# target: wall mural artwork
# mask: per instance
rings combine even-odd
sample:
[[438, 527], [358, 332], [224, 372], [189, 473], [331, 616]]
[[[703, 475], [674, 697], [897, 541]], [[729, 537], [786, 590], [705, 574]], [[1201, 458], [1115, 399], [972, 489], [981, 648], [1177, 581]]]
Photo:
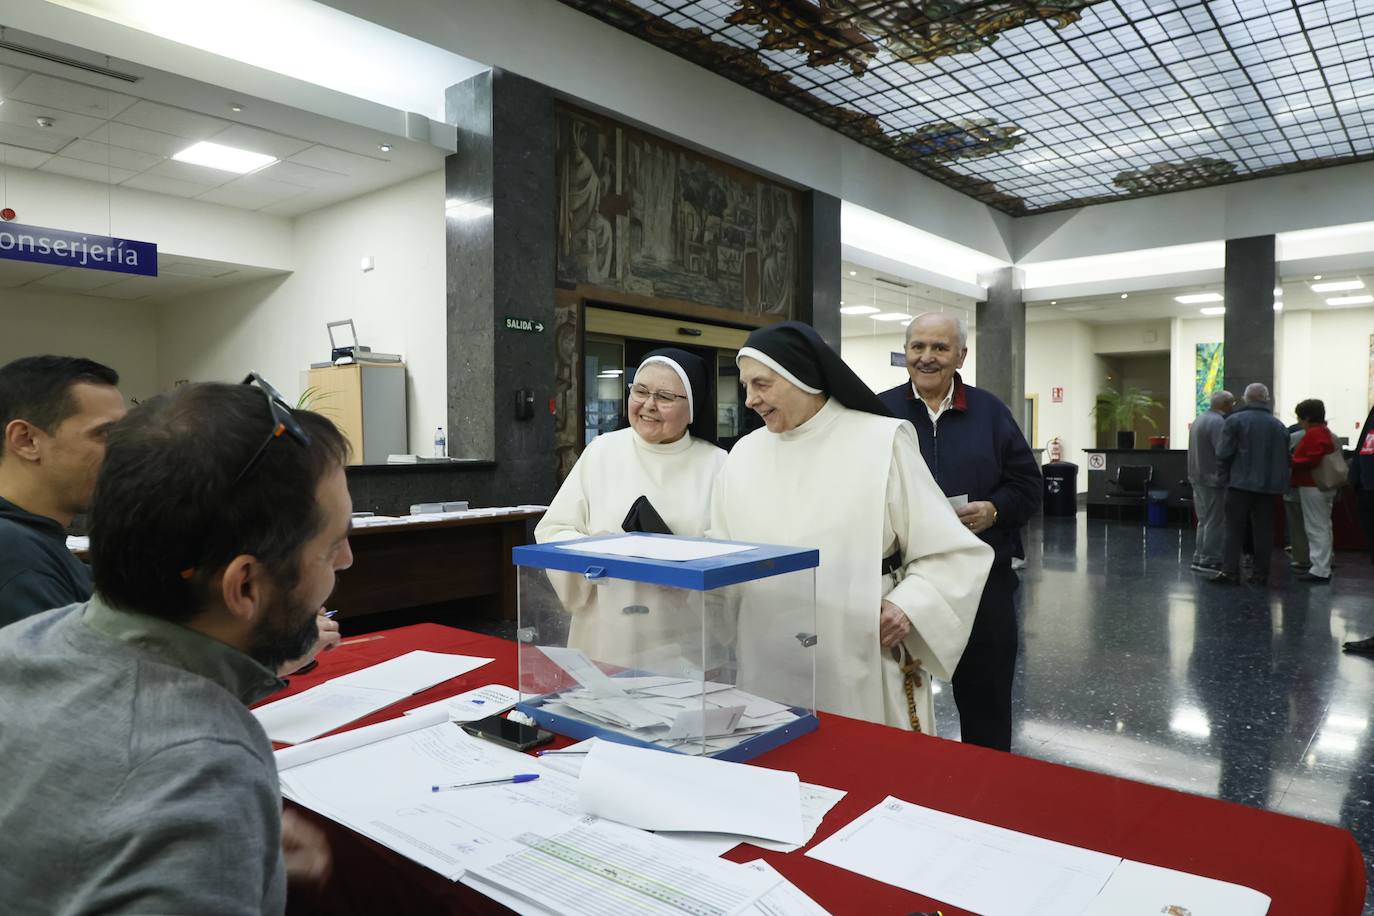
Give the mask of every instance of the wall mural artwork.
[[1196, 392], [1196, 407], [1195, 416], [1207, 411], [1210, 407], [1210, 398], [1213, 393], [1222, 388], [1224, 380], [1224, 349], [1222, 343], [1197, 343], [1196, 348], [1195, 364]]
[[565, 285], [582, 284], [646, 296], [690, 302], [756, 315], [793, 316], [797, 291], [801, 200], [800, 193], [617, 122], [566, 107], [558, 111], [558, 280]]

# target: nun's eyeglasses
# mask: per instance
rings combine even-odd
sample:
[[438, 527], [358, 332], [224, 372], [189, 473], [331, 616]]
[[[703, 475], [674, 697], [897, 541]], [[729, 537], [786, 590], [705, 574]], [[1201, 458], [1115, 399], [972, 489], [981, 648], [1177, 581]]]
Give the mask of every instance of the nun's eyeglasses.
[[680, 401], [686, 400], [686, 395], [681, 395], [661, 390], [653, 391], [641, 384], [631, 384], [629, 390], [631, 399], [642, 403], [652, 399], [659, 407], [670, 406]]

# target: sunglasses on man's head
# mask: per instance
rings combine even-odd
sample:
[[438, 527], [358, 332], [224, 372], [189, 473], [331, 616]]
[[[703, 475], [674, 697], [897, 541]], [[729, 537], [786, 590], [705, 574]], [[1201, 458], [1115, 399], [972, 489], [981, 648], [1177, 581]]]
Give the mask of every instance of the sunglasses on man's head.
[[257, 372], [250, 372], [242, 383], [246, 385], [256, 385], [266, 398], [273, 425], [271, 432], [234, 479], [233, 484], [236, 485], [244, 479], [258, 463], [269, 446], [284, 435], [288, 435], [302, 445], [308, 447], [311, 443], [311, 439], [295, 418], [290, 407], [280, 392], [264, 379]]

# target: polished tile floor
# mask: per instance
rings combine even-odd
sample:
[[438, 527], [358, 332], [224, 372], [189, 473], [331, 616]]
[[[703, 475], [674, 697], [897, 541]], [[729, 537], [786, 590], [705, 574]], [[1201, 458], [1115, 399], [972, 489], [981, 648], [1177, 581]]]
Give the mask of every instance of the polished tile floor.
[[[1027, 532], [1021, 595], [1022, 644], [1016, 683], [1013, 749], [1016, 753], [1340, 825], [1352, 831], [1364, 851], [1371, 884], [1374, 875], [1374, 660], [1342, 654], [1341, 642], [1374, 634], [1374, 568], [1362, 553], [1339, 553], [1331, 585], [1297, 583], [1276, 552], [1271, 589], [1214, 586], [1189, 570], [1194, 532], [1178, 528], [1145, 528], [1138, 522], [1090, 519], [1038, 519]], [[947, 687], [936, 698], [941, 734], [957, 738], [957, 715]]]

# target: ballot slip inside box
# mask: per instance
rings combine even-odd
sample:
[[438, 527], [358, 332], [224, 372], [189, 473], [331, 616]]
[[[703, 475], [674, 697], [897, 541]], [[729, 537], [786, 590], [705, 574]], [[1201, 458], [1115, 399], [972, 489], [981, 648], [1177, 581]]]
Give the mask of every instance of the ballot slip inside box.
[[545, 729], [579, 740], [594, 737], [695, 756], [742, 762], [815, 729], [816, 627], [814, 574], [820, 558], [816, 549], [634, 533], [519, 546], [511, 552], [518, 576], [517, 656], [521, 710]]

